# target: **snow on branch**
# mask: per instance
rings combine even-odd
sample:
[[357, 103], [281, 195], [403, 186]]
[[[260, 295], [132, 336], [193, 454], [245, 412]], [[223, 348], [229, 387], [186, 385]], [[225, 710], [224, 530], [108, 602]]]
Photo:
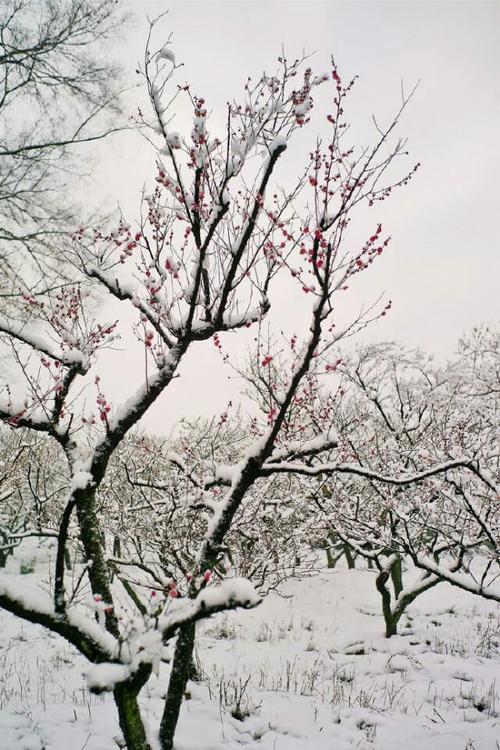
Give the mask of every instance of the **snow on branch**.
[[46, 412], [42, 410], [35, 411], [34, 413], [30, 407], [28, 414], [28, 408], [25, 403], [17, 403], [10, 398], [4, 398], [0, 397], [0, 420], [4, 421], [12, 426], [29, 428], [37, 432], [43, 432], [55, 434], [54, 427]]
[[[264, 462], [260, 471], [259, 476], [266, 476], [274, 472], [274, 467], [281, 464], [286, 465], [290, 459], [301, 459], [312, 458], [325, 451], [333, 450], [338, 444], [337, 438], [331, 430], [328, 434], [320, 435], [305, 441], [288, 441], [286, 447], [274, 450], [269, 460]], [[206, 479], [203, 485], [203, 489], [208, 489], [217, 485], [231, 486], [243, 468], [245, 461], [232, 465], [219, 463], [213, 468], [211, 477]], [[246, 459], [259, 452], [263, 445], [263, 441], [257, 441], [247, 452]]]
[[92, 661], [104, 661], [114, 657], [118, 650], [118, 644], [114, 637], [104, 630], [97, 622], [75, 608], [68, 610], [67, 615], [63, 616], [56, 613], [50, 598], [40, 591], [34, 591], [26, 586], [20, 585], [19, 579], [0, 572], [0, 607], [31, 623], [42, 625], [48, 629], [59, 634], [71, 643], [83, 654]]
[[417, 567], [439, 577], [441, 580], [446, 581], [452, 585], [474, 594], [493, 601], [500, 602], [500, 590], [490, 585], [484, 585], [483, 582], [477, 582], [469, 575], [463, 575], [438, 563], [427, 556], [419, 554], [411, 553], [412, 560]]
[[128, 681], [140, 669], [149, 664], [157, 668], [164, 645], [172, 638], [183, 625], [207, 618], [216, 613], [241, 607], [247, 609], [257, 606], [261, 601], [254, 588], [248, 580], [241, 578], [232, 578], [224, 581], [218, 586], [204, 589], [192, 600], [182, 603], [172, 612], [159, 616], [153, 627], [139, 635], [135, 644], [131, 638], [123, 652], [121, 663], [114, 660], [92, 666], [87, 673], [87, 682], [91, 691], [97, 693], [113, 690], [117, 684]]
[[268, 462], [262, 467], [263, 476], [275, 473], [290, 473], [311, 476], [342, 474], [354, 475], [387, 484], [403, 486], [423, 481], [428, 478], [456, 468], [463, 468], [473, 471], [470, 459], [462, 458], [438, 464], [415, 474], [402, 474], [398, 476], [386, 475], [355, 464], [337, 463], [328, 463], [311, 466], [289, 462], [276, 463]]
[[64, 365], [77, 365], [83, 372], [88, 366], [88, 360], [83, 353], [75, 349], [65, 352], [53, 346], [43, 333], [38, 326], [24, 322], [10, 319], [4, 315], [0, 315], [0, 332], [8, 336], [28, 345], [40, 353], [43, 354]]
[[297, 459], [315, 456], [322, 452], [336, 448], [338, 445], [338, 437], [332, 429], [327, 434], [319, 435], [307, 441], [292, 441], [288, 443], [285, 448], [273, 451], [268, 462], [264, 463], [263, 470], [269, 464], [273, 465], [281, 461], [288, 461], [291, 459]]
[[173, 342], [166, 332], [158, 319], [158, 315], [153, 314], [149, 306], [143, 303], [133, 289], [128, 287], [128, 285], [116, 278], [111, 278], [110, 275], [95, 265], [90, 265], [87, 269], [88, 277], [97, 279], [108, 291], [108, 292], [121, 301], [130, 301], [149, 322], [157, 332], [160, 337], [169, 347], [173, 346]]
[[179, 627], [185, 624], [209, 617], [216, 613], [238, 608], [248, 609], [258, 606], [262, 600], [256, 592], [253, 586], [247, 579], [236, 577], [222, 581], [220, 585], [203, 589], [195, 598], [182, 606], [172, 614], [166, 615], [159, 619], [159, 627], [162, 632], [164, 641], [170, 639], [175, 633]]

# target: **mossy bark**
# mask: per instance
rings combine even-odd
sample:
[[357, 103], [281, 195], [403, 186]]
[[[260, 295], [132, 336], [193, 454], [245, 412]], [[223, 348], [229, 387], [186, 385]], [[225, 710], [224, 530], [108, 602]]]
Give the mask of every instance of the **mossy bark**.
[[[93, 593], [101, 596], [104, 601], [112, 605], [113, 601], [110, 585], [110, 572], [106, 561], [105, 552], [97, 510], [95, 496], [95, 489], [87, 489], [79, 495], [76, 507], [80, 533], [80, 538], [83, 545], [86, 561], [92, 560], [92, 564], [87, 571]], [[107, 630], [118, 639], [120, 635], [118, 625], [114, 609], [110, 608], [105, 614]]]
[[119, 717], [119, 722], [127, 750], [151, 750], [151, 747], [147, 739], [144, 724], [141, 717], [136, 690], [125, 683], [115, 686], [113, 694]]
[[192, 664], [195, 641], [195, 623], [188, 623], [179, 630], [165, 704], [160, 727], [159, 737], [161, 750], [172, 750], [174, 736], [184, 695]]

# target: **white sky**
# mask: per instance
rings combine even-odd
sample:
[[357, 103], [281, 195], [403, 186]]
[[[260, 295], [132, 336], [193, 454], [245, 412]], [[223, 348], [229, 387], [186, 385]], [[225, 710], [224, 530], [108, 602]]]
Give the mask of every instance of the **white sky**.
[[[143, 52], [147, 26], [145, 18], [169, 9], [159, 28], [159, 45], [171, 31], [177, 60], [186, 62], [182, 77], [191, 82], [193, 92], [204, 96], [214, 112], [211, 121], [214, 129], [225, 115], [225, 102], [240, 94], [246, 75], [260, 76], [264, 68], [272, 72], [283, 44], [288, 58], [296, 57], [304, 50], [315, 53], [310, 64], [320, 73], [328, 69], [329, 55], [333, 52], [343, 78], [358, 74], [360, 79], [348, 106], [354, 132], [363, 140], [371, 136], [371, 114], [386, 123], [399, 106], [401, 79], [407, 91], [420, 79], [418, 90], [404, 116], [399, 133], [409, 138], [410, 166], [418, 160], [423, 164], [414, 181], [368, 215], [358, 215], [360, 236], [364, 238], [379, 218], [393, 238], [389, 251], [353, 288], [347, 309], [354, 311], [383, 292], [393, 301], [393, 312], [364, 333], [364, 340], [395, 339], [412, 346], [420, 345], [440, 358], [452, 355], [458, 336], [480, 322], [498, 321], [498, 258], [500, 91], [500, 2], [304, 2], [245, 0], [188, 0], [166, 3], [150, 0], [128, 0], [134, 15], [126, 40], [117, 43], [118, 54], [134, 82], [134, 69]], [[164, 433], [181, 415], [220, 413], [238, 388], [218, 366], [212, 343], [205, 345], [181, 367], [181, 377], [145, 422], [147, 428]], [[141, 185], [153, 182], [155, 152], [130, 135], [107, 143], [97, 155], [100, 162], [85, 187], [100, 200], [119, 201], [131, 223], [137, 215]], [[121, 355], [118, 378], [115, 356], [110, 356], [103, 372], [118, 398], [124, 398], [143, 375], [142, 357], [133, 346]], [[275, 323], [298, 331], [304, 321], [304, 308], [293, 297], [278, 299]], [[286, 185], [302, 166], [298, 151], [285, 153], [278, 180]], [[321, 120], [305, 132], [303, 155], [314, 142]], [[130, 107], [142, 98], [137, 90], [129, 95]]]

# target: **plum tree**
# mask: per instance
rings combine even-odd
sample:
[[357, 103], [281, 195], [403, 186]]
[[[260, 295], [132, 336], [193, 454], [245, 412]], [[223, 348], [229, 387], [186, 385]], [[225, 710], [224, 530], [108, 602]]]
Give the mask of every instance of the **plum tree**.
[[[350, 144], [344, 109], [354, 81], [344, 82], [333, 58], [327, 74], [315, 75], [306, 59], [279, 58], [277, 72], [246, 83], [242, 102], [227, 105], [225, 132], [212, 133], [207, 102], [186, 84], [174, 84], [179, 71], [170, 42], [153, 51], [150, 35], [142, 71], [151, 103], [152, 118], [141, 113], [140, 123], [157, 149], [158, 164], [153, 192], [143, 196], [139, 220], [133, 225], [122, 216], [113, 228], [80, 226], [60, 251], [74, 269], [75, 284], [36, 295], [24, 292], [24, 316], [0, 318], [0, 331], [13, 366], [18, 366], [22, 380], [9, 375], [0, 400], [0, 417], [11, 427], [46, 434], [64, 454], [69, 482], [59, 516], [51, 595], [32, 593], [11, 575], [0, 576], [0, 605], [16, 615], [63, 635], [93, 664], [88, 677], [93, 690], [112, 690], [126, 747], [130, 750], [150, 748], [137, 697], [177, 637], [159, 735], [162, 750], [171, 749], [192, 657], [196, 621], [224, 609], [255, 606], [261, 600], [248, 580], [230, 575], [214, 581], [232, 529], [247, 498], [257, 485], [281, 474], [320, 471], [322, 457], [338, 445], [331, 421], [311, 412], [307, 426], [297, 421], [297, 400], [306, 397], [308, 370], [321, 364], [329, 373], [338, 343], [387, 311], [391, 303], [374, 307], [335, 328], [335, 314], [353, 278], [367, 270], [385, 250], [390, 240], [376, 220], [361, 247], [344, 244], [348, 227], [358, 208], [387, 199], [395, 186], [407, 184], [416, 166], [392, 183], [386, 174], [394, 159], [406, 152], [394, 132], [409, 98], [404, 98], [387, 129], [376, 128], [374, 145], [357, 149]], [[167, 593], [124, 603], [114, 590], [115, 567], [109, 564], [98, 497], [114, 454], [129, 433], [177, 377], [186, 353], [211, 340], [220, 349], [225, 331], [239, 332], [254, 325], [258, 330], [253, 366], [265, 396], [263, 418], [250, 425], [243, 452], [234, 463], [211, 461], [193, 475], [180, 456], [172, 458], [181, 473], [185, 470], [191, 488], [185, 495], [186, 507], [198, 510], [200, 542], [188, 577], [169, 586]], [[122, 406], [117, 404], [111, 383], [98, 374], [102, 349], [111, 347], [128, 317], [117, 312], [117, 319], [96, 321], [89, 295], [96, 288], [136, 316], [132, 327], [148, 366], [143, 383]], [[293, 337], [283, 354], [268, 350], [260, 325], [274, 303], [280, 305], [279, 279], [285, 277], [309, 303], [307, 334]], [[274, 187], [275, 171], [295, 134], [309, 124], [318, 88], [331, 87], [327, 135], [307, 153], [297, 182], [283, 190]], [[63, 563], [73, 532], [84, 554], [78, 581], [88, 582], [93, 596], [82, 603], [72, 590]], [[185, 102], [194, 120], [189, 135], [170, 130], [171, 112]], [[95, 406], [92, 414], [79, 393], [95, 391]], [[120, 368], [120, 351], [115, 351], [116, 371]], [[278, 386], [276, 363], [282, 360]]]

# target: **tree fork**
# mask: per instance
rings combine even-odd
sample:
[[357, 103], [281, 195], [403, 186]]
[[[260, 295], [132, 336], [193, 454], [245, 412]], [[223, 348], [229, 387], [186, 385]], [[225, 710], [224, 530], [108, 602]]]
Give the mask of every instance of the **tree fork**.
[[376, 586], [382, 598], [382, 607], [385, 623], [385, 636], [388, 638], [397, 634], [397, 624], [402, 612], [402, 610], [397, 617], [393, 616], [391, 605], [391, 594], [386, 585], [390, 575], [389, 571], [383, 570], [379, 572], [376, 578]]

